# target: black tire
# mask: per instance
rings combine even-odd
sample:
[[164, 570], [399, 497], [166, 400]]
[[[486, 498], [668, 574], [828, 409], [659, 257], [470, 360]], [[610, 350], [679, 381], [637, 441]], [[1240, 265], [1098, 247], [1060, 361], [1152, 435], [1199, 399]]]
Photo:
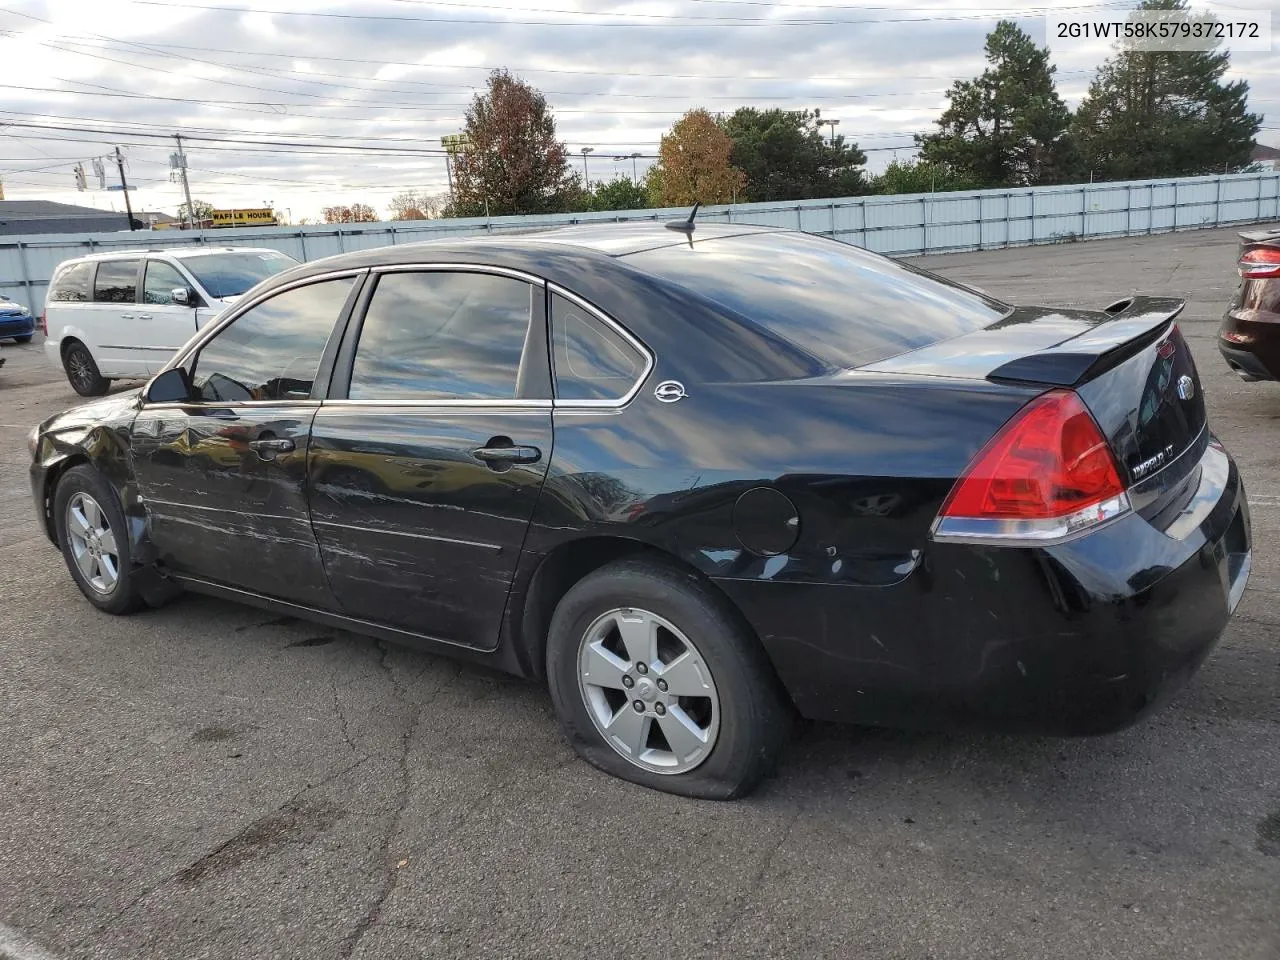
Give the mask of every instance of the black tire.
[[[724, 597], [698, 578], [651, 560], [623, 560], [597, 570], [573, 586], [558, 604], [550, 626], [546, 658], [551, 698], [567, 737], [579, 755], [602, 771], [653, 789], [695, 798], [726, 800], [746, 795], [774, 769], [788, 736], [792, 713], [769, 661], [754, 635]], [[712, 676], [719, 701], [719, 727], [709, 754], [691, 770], [675, 773], [657, 773], [637, 765], [612, 747], [597, 727], [579, 683], [578, 653], [588, 630], [602, 615], [619, 608], [637, 608], [662, 618], [696, 641], [697, 651]]]
[[108, 392], [110, 381], [102, 377], [95, 361], [88, 349], [78, 341], [70, 344], [63, 352], [63, 364], [69, 383], [79, 395], [87, 397], [102, 396]]
[[15, 342], [19, 344], [26, 344], [31, 342], [33, 338], [33, 334], [27, 334], [29, 335], [19, 336], [14, 338]]
[[[69, 571], [83, 594], [95, 607], [110, 614], [121, 615], [137, 611], [145, 605], [132, 564], [125, 519], [112, 488], [97, 471], [85, 464], [71, 468], [59, 478], [53, 499], [54, 519], [59, 544]], [[92, 499], [102, 511], [114, 539], [117, 577], [111, 589], [103, 590], [92, 585], [77, 560], [68, 527], [68, 507], [77, 494], [82, 494]]]

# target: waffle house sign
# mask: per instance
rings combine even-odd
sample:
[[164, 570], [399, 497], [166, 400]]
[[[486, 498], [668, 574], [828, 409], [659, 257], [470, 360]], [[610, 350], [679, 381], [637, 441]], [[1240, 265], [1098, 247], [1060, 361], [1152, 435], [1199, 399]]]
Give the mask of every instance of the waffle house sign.
[[277, 224], [273, 208], [253, 208], [251, 209], [214, 209], [210, 214], [211, 226], [216, 227], [272, 226]]

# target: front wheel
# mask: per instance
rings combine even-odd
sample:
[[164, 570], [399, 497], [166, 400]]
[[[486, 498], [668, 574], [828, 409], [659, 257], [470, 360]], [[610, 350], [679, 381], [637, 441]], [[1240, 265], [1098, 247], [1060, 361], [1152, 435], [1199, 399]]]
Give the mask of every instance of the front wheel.
[[88, 397], [104, 395], [109, 390], [110, 381], [102, 377], [93, 356], [83, 344], [76, 342], [69, 346], [64, 353], [64, 367], [70, 384], [79, 395]]
[[93, 605], [108, 613], [127, 614], [145, 605], [133, 574], [128, 536], [124, 515], [109, 484], [90, 466], [78, 466], [69, 470], [59, 479], [54, 495], [54, 515], [58, 539], [67, 567], [80, 590]]
[[790, 713], [764, 651], [725, 599], [699, 579], [653, 562], [630, 560], [605, 566], [573, 586], [557, 606], [548, 637], [547, 668], [552, 699], [567, 737], [582, 758], [608, 773], [654, 789], [698, 798], [729, 799], [749, 793], [775, 766], [789, 731]]

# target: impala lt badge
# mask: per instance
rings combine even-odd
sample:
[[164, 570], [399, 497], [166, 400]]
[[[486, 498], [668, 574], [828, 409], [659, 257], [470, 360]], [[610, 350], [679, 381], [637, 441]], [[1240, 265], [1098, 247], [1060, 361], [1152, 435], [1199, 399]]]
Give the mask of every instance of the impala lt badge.
[[667, 380], [662, 382], [656, 386], [654, 393], [655, 397], [661, 402], [668, 403], [673, 403], [683, 399], [686, 395], [685, 388], [679, 381], [671, 380]]

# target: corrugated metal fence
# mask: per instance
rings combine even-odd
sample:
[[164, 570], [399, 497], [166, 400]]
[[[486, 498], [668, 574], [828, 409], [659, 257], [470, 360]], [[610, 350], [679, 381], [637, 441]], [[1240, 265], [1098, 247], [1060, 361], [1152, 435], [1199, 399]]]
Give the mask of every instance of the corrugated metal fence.
[[[699, 220], [779, 226], [823, 235], [890, 255], [937, 253], [1146, 234], [1280, 219], [1280, 171], [1206, 177], [948, 193], [860, 197], [708, 207], [700, 212]], [[577, 223], [671, 219], [686, 211], [639, 210], [534, 216], [210, 230], [0, 237], [0, 292], [39, 310], [52, 272], [60, 261], [87, 253], [134, 248], [182, 247], [196, 245], [273, 247], [300, 260], [312, 260], [349, 251], [440, 238], [515, 231]]]

